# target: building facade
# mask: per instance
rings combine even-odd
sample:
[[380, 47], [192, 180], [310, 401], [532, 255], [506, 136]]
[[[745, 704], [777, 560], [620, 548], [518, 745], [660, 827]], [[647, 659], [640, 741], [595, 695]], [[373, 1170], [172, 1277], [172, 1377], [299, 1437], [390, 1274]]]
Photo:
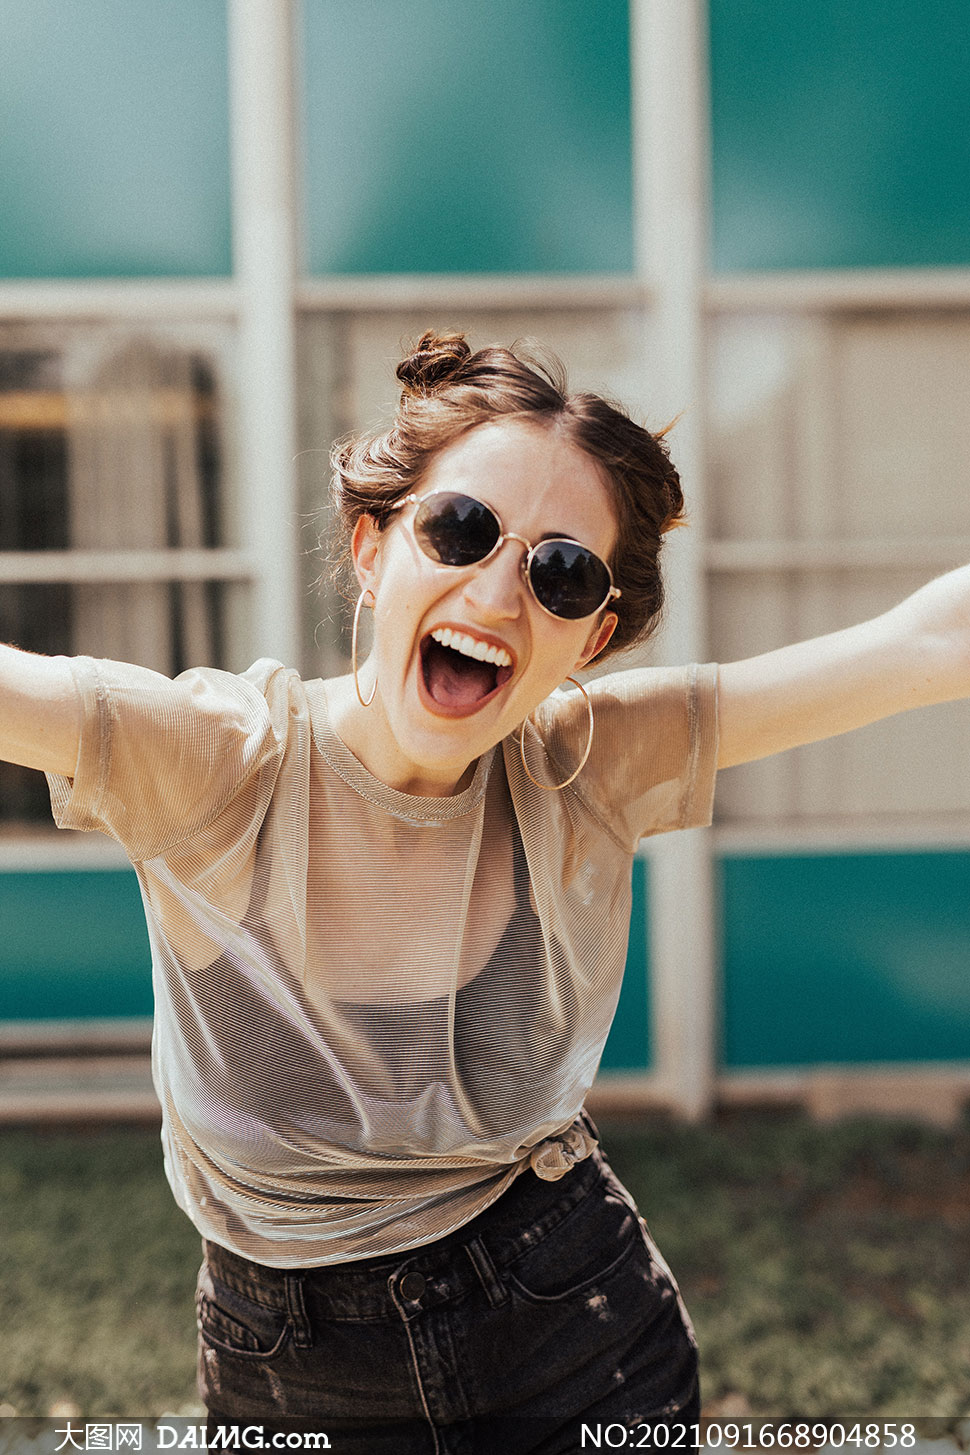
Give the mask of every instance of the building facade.
[[[664, 632], [639, 661], [731, 660], [869, 617], [970, 553], [970, 81], [964, 64], [970, 16], [944, 0], [742, 4], [716, 0], [495, 0], [485, 8], [400, 0], [93, 0], [26, 7], [7, 1], [0, 247], [0, 639], [45, 652], [83, 652], [141, 662], [171, 675], [199, 661], [239, 670], [266, 654], [320, 676], [347, 668], [348, 610], [327, 569], [327, 456], [332, 439], [387, 414], [401, 343], [431, 326], [464, 328], [475, 344], [533, 339], [563, 357], [573, 386], [607, 391], [653, 428], [681, 415], [670, 442], [684, 479], [692, 527], [669, 542], [670, 603]], [[722, 775], [715, 827], [645, 844], [635, 866], [635, 909], [626, 984], [599, 1083], [613, 1097], [700, 1114], [717, 1099], [804, 1096], [820, 1110], [870, 1096], [952, 1107], [970, 1090], [970, 710], [960, 705], [920, 713]], [[148, 952], [134, 877], [111, 843], [53, 831], [40, 775], [0, 770], [0, 1047], [144, 1043], [152, 1003]]]

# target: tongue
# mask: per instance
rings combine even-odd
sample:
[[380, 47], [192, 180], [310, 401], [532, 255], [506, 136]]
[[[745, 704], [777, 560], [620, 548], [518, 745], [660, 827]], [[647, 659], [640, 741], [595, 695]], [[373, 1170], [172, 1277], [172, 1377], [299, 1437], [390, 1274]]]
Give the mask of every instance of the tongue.
[[496, 683], [496, 669], [494, 665], [478, 661], [432, 642], [428, 651], [426, 665], [426, 683], [433, 699], [442, 705], [464, 707], [472, 706], [492, 691]]

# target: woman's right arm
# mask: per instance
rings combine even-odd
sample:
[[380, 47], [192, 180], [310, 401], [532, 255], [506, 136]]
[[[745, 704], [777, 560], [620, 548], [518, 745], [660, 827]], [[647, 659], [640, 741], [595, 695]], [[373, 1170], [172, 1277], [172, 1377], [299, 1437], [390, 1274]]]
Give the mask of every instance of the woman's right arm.
[[0, 645], [0, 759], [46, 772], [73, 776], [77, 761], [80, 731], [80, 706], [68, 658], [38, 656], [7, 645]]

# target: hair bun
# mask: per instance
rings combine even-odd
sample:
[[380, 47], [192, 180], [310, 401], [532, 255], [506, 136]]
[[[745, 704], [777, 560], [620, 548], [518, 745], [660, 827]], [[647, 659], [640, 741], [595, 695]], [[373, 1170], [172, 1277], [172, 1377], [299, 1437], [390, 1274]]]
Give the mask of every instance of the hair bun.
[[472, 353], [462, 333], [437, 334], [428, 330], [397, 367], [396, 373], [404, 388], [404, 396], [426, 394], [451, 381]]

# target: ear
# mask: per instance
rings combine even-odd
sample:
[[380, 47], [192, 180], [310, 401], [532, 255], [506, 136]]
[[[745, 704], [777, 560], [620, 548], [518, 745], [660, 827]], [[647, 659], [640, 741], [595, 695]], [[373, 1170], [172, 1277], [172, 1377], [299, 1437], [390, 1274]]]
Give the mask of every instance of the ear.
[[378, 555], [382, 537], [372, 516], [368, 514], [363, 514], [357, 519], [351, 538], [351, 553], [355, 572], [361, 589], [374, 589], [378, 572]]
[[618, 618], [615, 612], [607, 612], [600, 623], [592, 629], [582, 654], [576, 665], [577, 669], [584, 667], [590, 663], [605, 647], [611, 638], [618, 623]]

